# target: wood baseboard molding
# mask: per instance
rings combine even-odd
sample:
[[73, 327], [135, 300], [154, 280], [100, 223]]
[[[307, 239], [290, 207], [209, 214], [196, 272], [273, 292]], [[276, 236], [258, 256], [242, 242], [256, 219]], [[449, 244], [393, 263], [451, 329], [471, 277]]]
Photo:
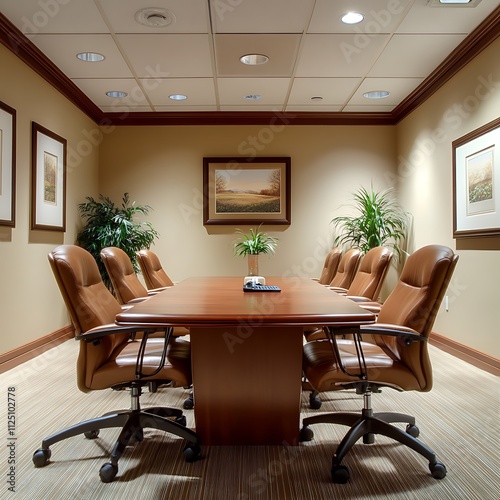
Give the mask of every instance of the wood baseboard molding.
[[481, 369], [497, 376], [500, 375], [500, 360], [482, 353], [448, 338], [433, 332], [429, 338], [429, 343], [446, 352]]
[[0, 374], [17, 366], [24, 362], [34, 358], [46, 351], [53, 348], [69, 339], [74, 338], [74, 328], [70, 325], [69, 325], [48, 335], [24, 345], [0, 355]]

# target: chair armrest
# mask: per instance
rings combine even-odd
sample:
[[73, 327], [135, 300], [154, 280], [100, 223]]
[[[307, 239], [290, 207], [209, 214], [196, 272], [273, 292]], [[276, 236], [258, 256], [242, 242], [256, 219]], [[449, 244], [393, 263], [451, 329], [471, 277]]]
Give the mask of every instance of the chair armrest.
[[329, 286], [329, 289], [335, 291], [336, 293], [343, 294], [347, 294], [348, 290], [344, 288], [341, 287]]
[[368, 303], [368, 302], [372, 303], [374, 302], [370, 299], [366, 297], [362, 296], [348, 295], [349, 294], [345, 295], [351, 300], [352, 300], [357, 303], [364, 303], [364, 302]]
[[418, 341], [428, 341], [427, 337], [420, 334], [416, 331], [408, 327], [396, 325], [380, 323], [376, 323], [369, 325], [362, 325], [360, 328], [360, 332], [361, 336], [366, 335], [379, 335], [394, 336], [402, 339], [407, 343]]
[[358, 302], [358, 305], [362, 308], [367, 310], [377, 315], [379, 314], [382, 306], [383, 305], [377, 302], [369, 301], [367, 302]]
[[153, 289], [148, 289], [148, 295], [154, 295], [163, 291], [169, 288], [171, 288], [171, 286], [164, 286], [166, 287], [161, 287]]
[[134, 334], [140, 332], [146, 332], [165, 331], [165, 328], [148, 328], [123, 325], [117, 325], [113, 323], [113, 324], [100, 325], [85, 332], [75, 336], [75, 340], [82, 340], [88, 342], [92, 342], [109, 335], [120, 334]]

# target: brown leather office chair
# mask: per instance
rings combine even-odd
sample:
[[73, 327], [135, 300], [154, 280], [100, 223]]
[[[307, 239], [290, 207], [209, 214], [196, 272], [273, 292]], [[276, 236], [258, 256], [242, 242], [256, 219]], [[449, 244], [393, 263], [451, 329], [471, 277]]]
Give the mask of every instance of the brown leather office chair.
[[350, 248], [342, 257], [339, 263], [337, 271], [334, 277], [330, 283], [330, 286], [348, 289], [351, 284], [356, 274], [357, 269], [361, 259], [362, 255], [360, 250], [355, 248]]
[[173, 286], [174, 284], [163, 268], [157, 255], [150, 250], [144, 249], [137, 252], [137, 260], [141, 269], [146, 285], [148, 289], [160, 289], [158, 288]]
[[329, 251], [325, 259], [323, 268], [319, 279], [318, 280], [319, 283], [325, 285], [329, 285], [333, 279], [337, 271], [340, 261], [342, 257], [342, 250], [339, 246]]
[[[427, 348], [427, 342], [440, 305], [455, 268], [458, 258], [449, 248], [437, 245], [430, 245], [417, 250], [407, 260], [398, 283], [382, 306], [376, 324], [362, 326], [359, 334], [355, 334], [352, 340], [337, 338], [342, 332], [328, 329], [330, 339], [312, 341], [304, 345], [303, 369], [308, 381], [315, 390], [319, 392], [355, 388], [358, 394], [363, 394], [364, 407], [361, 413], [328, 413], [305, 418], [301, 432], [301, 440], [306, 441], [312, 439], [313, 435], [310, 425], [318, 423], [335, 423], [351, 427], [337, 448], [332, 460], [332, 480], [337, 483], [345, 483], [349, 477], [349, 471], [340, 462], [357, 441], [362, 437], [365, 444], [373, 443], [375, 434], [385, 435], [411, 448], [429, 460], [429, 468], [433, 477], [440, 479], [446, 475], [446, 467], [436, 460], [435, 453], [417, 439], [419, 432], [413, 416], [396, 413], [373, 413], [371, 406], [371, 393], [380, 392], [381, 387], [389, 387], [401, 391], [429, 391], [432, 386], [432, 370]], [[407, 423], [406, 431], [390, 425], [397, 422]], [[362, 341], [364, 336], [368, 336], [369, 342]]]
[[[185, 427], [186, 420], [181, 409], [158, 407], [141, 410], [140, 399], [142, 387], [152, 381], [161, 382], [170, 381], [173, 386], [188, 386], [191, 382], [190, 343], [181, 340], [169, 341], [167, 329], [164, 338], [147, 338], [152, 330], [115, 326], [115, 317], [122, 309], [102, 281], [95, 258], [83, 248], [71, 245], [61, 245], [49, 254], [49, 261], [76, 331], [76, 339], [81, 342], [77, 364], [77, 386], [83, 392], [98, 390], [131, 388], [131, 409], [110, 412], [100, 417], [82, 422], [45, 438], [40, 449], [33, 454], [34, 467], [42, 467], [48, 464], [51, 454], [50, 446], [65, 439], [81, 434], [90, 439], [95, 439], [103, 428], [120, 427], [121, 431], [111, 455], [111, 461], [101, 466], [100, 475], [102, 482], [112, 482], [118, 471], [118, 461], [128, 443], [143, 440], [143, 428], [153, 428], [174, 434], [185, 439], [189, 442], [184, 451], [186, 461], [194, 461], [200, 453], [199, 441], [196, 433]], [[141, 340], [133, 339], [138, 329], [142, 334]]]
[[378, 300], [381, 288], [390, 266], [393, 256], [393, 252], [386, 247], [381, 246], [370, 249], [362, 258], [354, 278], [351, 284], [348, 288], [334, 287], [330, 287], [336, 292], [347, 296], [354, 300], [361, 301], [364, 299], [367, 301], [374, 301]]
[[101, 258], [105, 267], [113, 287], [117, 299], [120, 304], [125, 304], [147, 298], [149, 295], [148, 291], [142, 284], [136, 275], [130, 258], [124, 250], [116, 247], [105, 247], [100, 253]]

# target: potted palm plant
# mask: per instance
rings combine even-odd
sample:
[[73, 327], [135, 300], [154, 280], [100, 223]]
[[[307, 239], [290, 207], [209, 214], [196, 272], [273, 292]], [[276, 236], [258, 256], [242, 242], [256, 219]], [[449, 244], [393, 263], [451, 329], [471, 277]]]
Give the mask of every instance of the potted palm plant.
[[409, 219], [409, 214], [403, 210], [392, 195], [392, 188], [377, 192], [373, 190], [369, 191], [363, 187], [353, 194], [354, 200], [354, 207], [357, 213], [353, 216], [338, 216], [331, 221], [338, 233], [335, 239], [335, 246], [348, 246], [360, 249], [363, 254], [375, 247], [384, 245], [394, 249], [397, 259], [401, 259], [406, 253], [401, 246], [407, 235]]
[[123, 249], [131, 259], [135, 271], [140, 272], [136, 257], [136, 251], [143, 249], [149, 249], [154, 240], [160, 235], [149, 222], [134, 220], [137, 215], [147, 216], [152, 207], [145, 205], [138, 205], [130, 201], [129, 193], [124, 193], [121, 206], [117, 206], [107, 197], [99, 194], [99, 201], [87, 196], [85, 203], [81, 203], [78, 207], [82, 218], [87, 220], [85, 226], [77, 235], [77, 243], [91, 253], [96, 260], [104, 283], [111, 289], [111, 283], [99, 254], [103, 248], [112, 246]]
[[255, 231], [252, 227], [249, 231], [249, 235], [240, 229], [236, 229], [236, 231], [239, 236], [238, 240], [234, 243], [234, 251], [235, 255], [246, 257], [248, 258], [248, 276], [259, 276], [258, 259], [259, 254], [274, 254], [277, 246], [278, 240], [261, 231], [260, 230], [260, 226]]

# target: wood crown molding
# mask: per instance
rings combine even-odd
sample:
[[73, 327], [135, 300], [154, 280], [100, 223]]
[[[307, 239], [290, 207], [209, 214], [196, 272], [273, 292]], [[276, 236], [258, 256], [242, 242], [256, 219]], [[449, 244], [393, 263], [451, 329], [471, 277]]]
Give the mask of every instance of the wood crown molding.
[[306, 113], [280, 112], [134, 112], [104, 113], [26, 37], [0, 12], [0, 42], [10, 50], [99, 125], [129, 126], [146, 125], [267, 125], [271, 124], [302, 125], [394, 125], [398, 123], [433, 94], [463, 67], [497, 38], [500, 34], [500, 7], [497, 7], [450, 55], [425, 81], [391, 112], [385, 113], [332, 113], [310, 112]]

